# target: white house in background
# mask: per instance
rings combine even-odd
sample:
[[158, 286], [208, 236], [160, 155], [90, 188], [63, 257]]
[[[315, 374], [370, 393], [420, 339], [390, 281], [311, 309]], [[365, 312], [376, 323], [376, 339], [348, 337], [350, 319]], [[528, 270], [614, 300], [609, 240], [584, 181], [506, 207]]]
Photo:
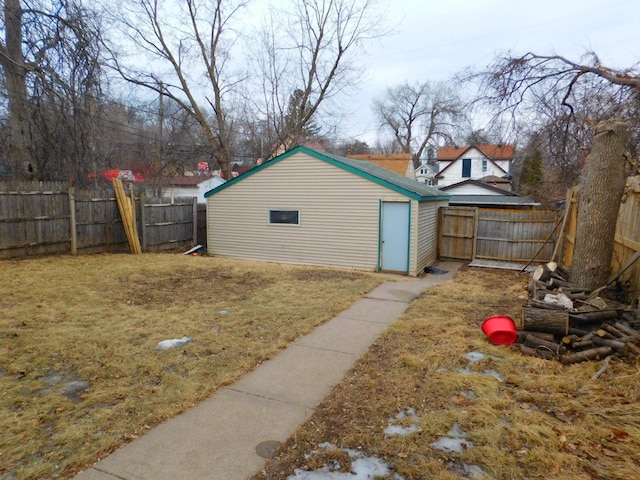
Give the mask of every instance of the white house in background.
[[462, 182], [466, 180], [476, 180], [485, 183], [489, 183], [509, 191], [511, 191], [510, 170], [514, 155], [514, 145], [500, 144], [498, 145], [480, 145], [460, 147], [439, 147], [437, 154], [437, 159], [439, 167], [439, 171], [436, 176], [438, 188]]
[[427, 163], [427, 159], [422, 159], [421, 163], [415, 171], [415, 176], [417, 181], [424, 183], [431, 186], [437, 186], [437, 181], [436, 177], [438, 173], [437, 169]]
[[198, 203], [207, 203], [203, 194], [225, 183], [224, 179], [218, 176], [205, 176], [193, 175], [191, 176], [180, 176], [166, 177], [163, 182], [163, 195], [171, 198], [182, 197], [198, 197]]

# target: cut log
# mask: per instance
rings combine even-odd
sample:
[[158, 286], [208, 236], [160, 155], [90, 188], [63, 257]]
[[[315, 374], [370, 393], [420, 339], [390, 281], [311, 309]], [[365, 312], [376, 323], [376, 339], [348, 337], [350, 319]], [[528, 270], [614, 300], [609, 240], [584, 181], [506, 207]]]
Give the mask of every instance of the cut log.
[[547, 349], [542, 349], [530, 347], [525, 345], [521, 345], [520, 348], [521, 352], [526, 355], [545, 359], [550, 360], [554, 359], [555, 355]]
[[602, 329], [614, 336], [620, 338], [629, 336], [627, 333], [619, 329], [615, 326], [608, 323], [603, 323], [602, 325]]
[[591, 331], [585, 335], [584, 334], [580, 340], [581, 341], [591, 341], [595, 334], [595, 332]]
[[607, 320], [612, 320], [618, 318], [618, 314], [616, 310], [601, 310], [603, 311], [583, 312], [569, 314], [569, 319], [578, 323], [582, 323], [599, 322]]
[[539, 281], [531, 280], [529, 286], [529, 291], [533, 299], [540, 300], [544, 297], [545, 294], [549, 292], [548, 288], [546, 283]]
[[587, 340], [581, 340], [572, 344], [572, 348], [575, 350], [582, 350], [586, 349], [591, 348], [593, 347], [593, 343], [591, 339]]
[[596, 331], [596, 333], [597, 337], [602, 338], [614, 340], [616, 337], [608, 332], [604, 329], [601, 328]]
[[558, 279], [565, 280], [565, 281], [569, 279], [569, 272], [557, 263], [552, 261], [546, 264], [546, 268], [553, 274], [554, 278]]
[[625, 311], [621, 314], [621, 318], [625, 321], [631, 324], [635, 324], [636, 323], [640, 320], [640, 316], [637, 315], [632, 312], [626, 311]]
[[552, 279], [554, 279], [565, 282], [569, 279], [562, 274], [560, 269], [555, 262], [550, 262], [545, 265], [538, 265], [531, 275], [531, 279], [534, 281], [548, 282]]
[[580, 337], [583, 337], [589, 334], [589, 331], [583, 329], [579, 329], [574, 327], [573, 328], [570, 324], [569, 328], [568, 333], [576, 335]]
[[562, 355], [560, 358], [560, 362], [564, 364], [568, 364], [577, 363], [583, 361], [591, 360], [605, 357], [609, 355], [613, 352], [612, 348], [608, 346], [602, 346], [600, 347], [594, 348], [587, 350], [570, 354]]
[[562, 353], [566, 350], [564, 346], [558, 343], [542, 339], [534, 335], [529, 335], [527, 334], [524, 339], [523, 344], [530, 347], [540, 349], [546, 349], [556, 355], [558, 355]]
[[543, 332], [535, 331], [530, 331], [526, 332], [522, 332], [528, 335], [530, 335], [552, 342], [556, 341], [555, 340], [555, 335], [552, 333]]
[[561, 305], [559, 305], [545, 302], [541, 300], [531, 299], [530, 299], [528, 303], [532, 306], [542, 309], [553, 310], [567, 310]]
[[616, 340], [609, 339], [596, 336], [593, 340], [594, 345], [605, 346], [609, 347], [619, 352], [624, 352], [626, 344], [623, 342]]
[[573, 292], [568, 289], [562, 287], [558, 289], [559, 292], [565, 295], [573, 301], [577, 301], [586, 300], [587, 296], [586, 297], [586, 292], [582, 291], [583, 292]]
[[636, 356], [640, 356], [640, 347], [639, 347], [632, 342], [627, 342], [626, 344], [626, 348]]
[[636, 330], [621, 322], [615, 322], [614, 325], [616, 328], [630, 336], [636, 336], [640, 337], [640, 331]]
[[552, 272], [544, 265], [538, 265], [531, 275], [532, 280], [535, 281], [547, 282], [551, 277]]
[[532, 331], [552, 333], [563, 336], [568, 334], [569, 324], [569, 313], [565, 310], [557, 310], [543, 309], [525, 306], [522, 310], [522, 329], [526, 331]]

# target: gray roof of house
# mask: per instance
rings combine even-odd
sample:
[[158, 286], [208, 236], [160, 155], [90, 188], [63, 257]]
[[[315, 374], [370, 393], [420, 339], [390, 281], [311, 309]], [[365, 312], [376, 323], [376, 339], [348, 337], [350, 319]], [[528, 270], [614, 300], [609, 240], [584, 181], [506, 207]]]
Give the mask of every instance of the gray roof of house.
[[541, 204], [529, 197], [521, 196], [491, 195], [451, 195], [449, 201], [450, 205], [462, 205], [485, 206], [489, 206], [493, 205], [498, 206], [540, 206]]

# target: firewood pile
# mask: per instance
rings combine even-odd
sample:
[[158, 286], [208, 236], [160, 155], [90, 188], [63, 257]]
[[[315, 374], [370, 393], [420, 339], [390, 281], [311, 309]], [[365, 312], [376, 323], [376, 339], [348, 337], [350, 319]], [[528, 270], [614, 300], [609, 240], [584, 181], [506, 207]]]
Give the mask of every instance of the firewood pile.
[[640, 359], [640, 322], [637, 311], [628, 306], [604, 297], [605, 287], [592, 291], [570, 283], [568, 272], [553, 261], [538, 267], [531, 274], [529, 287], [530, 299], [522, 308], [522, 316], [518, 326], [518, 342], [523, 354], [549, 359], [556, 359], [565, 364], [569, 364], [589, 360], [598, 360], [613, 355], [624, 357], [632, 361]]

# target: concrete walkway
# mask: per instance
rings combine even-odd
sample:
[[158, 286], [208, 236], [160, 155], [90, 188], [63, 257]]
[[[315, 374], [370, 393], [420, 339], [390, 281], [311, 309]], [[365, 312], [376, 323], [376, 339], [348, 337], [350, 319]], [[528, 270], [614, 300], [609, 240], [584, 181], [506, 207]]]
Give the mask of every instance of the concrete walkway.
[[441, 262], [436, 267], [449, 272], [441, 275], [428, 274], [420, 279], [384, 283], [334, 318], [293, 343], [274, 358], [265, 362], [236, 383], [225, 388], [195, 407], [163, 423], [75, 477], [75, 480], [244, 480], [258, 472], [280, 443], [286, 441], [307, 418], [384, 330], [397, 319], [423, 290], [452, 278], [461, 266], [459, 262]]

